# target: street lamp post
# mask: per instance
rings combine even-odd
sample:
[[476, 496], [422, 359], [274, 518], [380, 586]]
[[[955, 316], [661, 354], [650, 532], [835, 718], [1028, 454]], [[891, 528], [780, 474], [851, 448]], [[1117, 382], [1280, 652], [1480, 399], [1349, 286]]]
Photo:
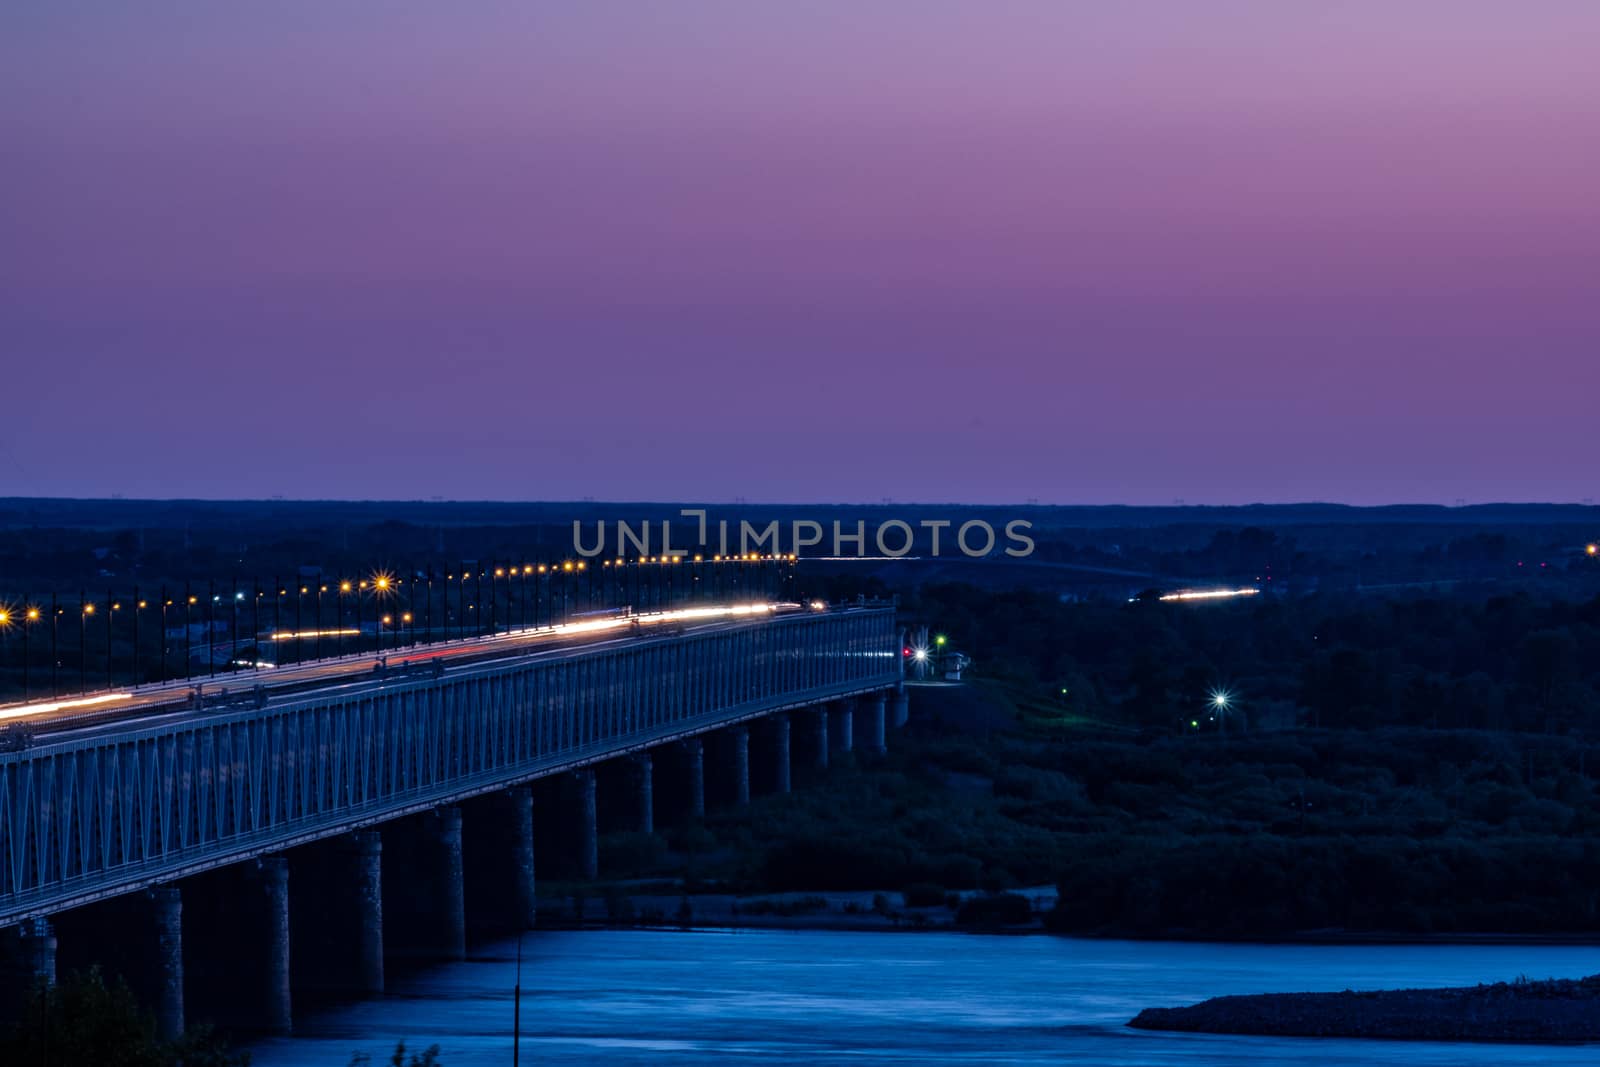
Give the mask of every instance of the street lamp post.
[[498, 579], [502, 572], [502, 567], [495, 566], [490, 575], [491, 583], [489, 607], [489, 629], [491, 634], [496, 633], [498, 628], [498, 617], [497, 613], [498, 599]]
[[161, 661], [158, 680], [164, 682], [167, 678], [167, 610], [171, 603], [164, 584], [160, 587], [160, 600], [159, 613], [161, 630], [160, 635]]
[[114, 688], [113, 665], [113, 626], [115, 615], [120, 609], [120, 602], [113, 601], [111, 590], [107, 590], [106, 637], [106, 687], [108, 692]]
[[[417, 571], [414, 566], [408, 568], [406, 573], [410, 574], [410, 580], [406, 581], [406, 610], [402, 617], [404, 622], [410, 623], [414, 617], [416, 580]], [[410, 645], [415, 645], [415, 628], [412, 624], [406, 643]]]
[[146, 602], [140, 599], [138, 586], [136, 584], [134, 591], [132, 626], [133, 636], [133, 644], [131, 678], [135, 688], [140, 684], [139, 665], [140, 614]]
[[29, 637], [32, 623], [38, 621], [41, 611], [36, 607], [25, 607], [22, 626], [23, 674], [24, 701], [29, 700], [30, 688], [30, 668]]
[[215, 606], [217, 599], [214, 580], [208, 582], [207, 592], [208, 596], [206, 615], [208, 670], [208, 676], [215, 678]]
[[336, 650], [336, 658], [342, 656], [342, 646], [344, 611], [345, 611], [344, 598], [352, 589], [352, 584], [347, 580], [341, 580], [338, 586], [338, 597], [337, 601], [338, 615], [335, 626]]
[[87, 601], [86, 591], [80, 589], [80, 635], [79, 652], [80, 664], [79, 675], [80, 681], [79, 692], [87, 692], [87, 624], [89, 616], [94, 613], [94, 605]]

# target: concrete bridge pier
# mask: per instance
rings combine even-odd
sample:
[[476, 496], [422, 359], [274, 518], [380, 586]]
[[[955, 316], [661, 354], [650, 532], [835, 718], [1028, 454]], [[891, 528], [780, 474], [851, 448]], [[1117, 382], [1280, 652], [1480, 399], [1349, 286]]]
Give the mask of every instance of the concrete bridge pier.
[[654, 833], [653, 772], [653, 761], [650, 753], [641, 753], [635, 757], [638, 791], [638, 828], [640, 833], [649, 835]]
[[[108, 981], [124, 980], [142, 1008], [154, 1014], [160, 1036], [172, 1039], [182, 1034], [185, 1024], [184, 906], [178, 885], [169, 884], [123, 894], [63, 913], [58, 922], [60, 950], [56, 966], [69, 971], [99, 965]], [[234, 929], [248, 935], [255, 927], [248, 900], [240, 902], [232, 916]], [[219, 942], [219, 935], [204, 930], [212, 943]], [[253, 888], [246, 884], [244, 895], [254, 898]]]
[[[292, 1025], [290, 863], [286, 856], [275, 853], [197, 875], [183, 881], [180, 901], [137, 893], [107, 902], [108, 912], [98, 920], [119, 924], [124, 933], [106, 936], [102, 950], [117, 957], [105, 959], [108, 972], [124, 975], [146, 1006], [161, 1011], [165, 981], [181, 966], [185, 1018], [209, 1020], [226, 1029], [247, 1033], [289, 1033]], [[181, 948], [164, 925], [170, 921], [181, 926]]]
[[273, 1033], [289, 1033], [292, 1026], [290, 951], [289, 871], [287, 858], [281, 855], [263, 857], [257, 860], [256, 880], [263, 898], [266, 952], [261, 973], [262, 977], [261, 1022], [264, 1028]]
[[791, 790], [791, 763], [790, 754], [791, 726], [788, 714], [779, 712], [774, 718], [775, 754], [775, 792], [788, 794]]
[[[289, 852], [290, 874], [296, 890], [291, 916], [292, 981], [297, 996], [305, 994], [314, 998], [380, 993], [384, 990], [383, 836], [379, 831], [363, 829], [303, 846]], [[412, 862], [397, 865], [410, 880], [422, 877], [423, 859], [409, 856]]]
[[749, 728], [744, 726], [736, 726], [732, 732], [734, 748], [734, 771], [736, 795], [736, 803], [740, 806], [749, 806], [750, 800]]
[[459, 807], [444, 807], [424, 817], [425, 837], [438, 875], [434, 888], [437, 906], [439, 956], [457, 961], [466, 957], [466, 927], [462, 841], [462, 815]]
[[896, 729], [906, 725], [909, 719], [909, 695], [903, 684], [896, 688], [895, 692], [893, 710], [893, 725]]
[[852, 705], [847, 701], [840, 701], [835, 706], [836, 727], [834, 731], [838, 751], [842, 754], [848, 755], [853, 751], [854, 743], [854, 726]]
[[179, 1037], [185, 1028], [184, 981], [181, 890], [175, 885], [152, 888], [146, 895], [151, 908], [156, 940], [153, 973], [153, 1004], [159, 1035], [168, 1040]]
[[536, 919], [535, 842], [535, 804], [533, 786], [523, 784], [468, 801], [463, 807], [463, 853], [465, 904], [468, 938], [488, 937], [532, 928]]
[[379, 831], [360, 831], [353, 835], [349, 847], [354, 853], [354, 891], [359, 912], [357, 931], [356, 982], [360, 991], [366, 993], [382, 993], [385, 989], [382, 889], [382, 837]]
[[886, 706], [886, 698], [884, 693], [878, 692], [862, 698], [861, 702], [866, 724], [863, 746], [874, 754], [883, 754], [886, 750], [886, 733], [885, 728]]
[[387, 858], [388, 877], [381, 877], [380, 902], [385, 959], [448, 960], [465, 958], [466, 922], [461, 808], [440, 807], [416, 816], [383, 825], [382, 855]]
[[535, 927], [537, 912], [533, 797], [532, 787], [523, 786], [510, 790], [507, 795], [511, 808], [511, 854], [515, 913], [513, 917], [523, 930]]
[[703, 820], [705, 812], [704, 744], [700, 738], [692, 738], [683, 742], [686, 757], [690, 794], [690, 814], [692, 819]]
[[576, 772], [580, 811], [579, 835], [580, 867], [583, 877], [592, 881], [598, 874], [598, 838], [596, 784], [595, 772], [591, 767]]
[[830, 707], [827, 703], [816, 707], [814, 711], [814, 720], [816, 733], [815, 762], [817, 769], [825, 771], [829, 765], [829, 723]]

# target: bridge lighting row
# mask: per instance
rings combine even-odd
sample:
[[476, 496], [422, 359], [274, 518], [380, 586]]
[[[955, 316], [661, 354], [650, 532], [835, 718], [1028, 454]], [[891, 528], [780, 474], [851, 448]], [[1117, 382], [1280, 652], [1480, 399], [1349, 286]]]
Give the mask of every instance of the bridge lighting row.
[[[335, 657], [373, 645], [373, 631], [363, 628], [364, 603], [370, 595], [377, 650], [458, 637], [550, 622], [601, 602], [610, 607], [657, 604], [722, 595], [724, 576], [732, 579], [729, 592], [736, 596], [751, 593], [743, 579], [718, 571], [675, 579], [671, 564], [793, 563], [796, 555], [748, 553], [707, 556], [683, 554], [599, 560], [570, 559], [553, 563], [488, 566], [444, 574], [378, 570], [364, 576], [278, 587], [276, 594], [257, 579], [231, 582], [230, 597], [210, 581], [204, 597], [184, 588], [153, 600], [141, 598], [137, 586], [129, 600], [94, 600], [81, 590], [75, 603], [59, 604], [53, 595], [46, 606], [0, 600], [0, 673], [10, 666], [9, 636], [20, 635], [23, 698], [31, 695], [31, 624], [47, 621], [49, 691], [54, 698], [62, 692], [62, 672], [70, 670], [62, 653], [75, 654], [78, 688], [88, 693], [91, 660], [103, 660], [105, 687], [111, 689], [117, 672], [128, 668], [134, 684], [271, 666], [256, 657], [241, 661], [237, 649], [254, 643], [317, 640], [315, 658], [323, 658], [322, 639], [331, 638]], [[141, 674], [141, 617], [152, 607], [160, 616], [158, 671]], [[302, 601], [286, 599], [294, 593], [315, 598], [315, 623], [301, 628]], [[61, 623], [75, 613], [79, 618], [77, 639], [60, 649]], [[324, 594], [336, 593], [333, 626], [323, 627]], [[169, 656], [180, 657], [180, 674], [168, 673]], [[549, 577], [549, 583], [514, 583], [513, 578]], [[168, 617], [175, 612], [182, 627], [175, 639]], [[437, 596], [446, 596], [436, 625]], [[353, 604], [356, 627], [344, 622]], [[479, 582], [477, 595], [468, 594], [468, 582]], [[292, 611], [289, 629], [282, 626], [285, 610]], [[91, 653], [91, 633], [100, 646], [103, 651]], [[132, 653], [117, 657], [117, 641]], [[193, 624], [198, 619], [205, 630], [197, 637]], [[644, 564], [664, 566], [646, 573]], [[231, 660], [217, 658], [234, 648]], [[494, 592], [482, 588], [486, 578]]]

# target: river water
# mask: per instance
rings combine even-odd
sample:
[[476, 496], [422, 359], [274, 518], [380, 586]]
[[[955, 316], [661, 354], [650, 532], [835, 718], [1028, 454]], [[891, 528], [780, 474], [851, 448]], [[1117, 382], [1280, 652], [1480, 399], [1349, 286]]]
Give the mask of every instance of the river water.
[[[1148, 1033], [1122, 1025], [1144, 1006], [1184, 1004], [1220, 994], [1464, 985], [1517, 978], [1575, 977], [1600, 972], [1600, 947], [1499, 945], [1347, 946], [1240, 945], [1078, 940], [1052, 937], [811, 931], [615, 931], [530, 933], [524, 941], [522, 1064], [682, 1065], [877, 1064], [1038, 1065], [1320, 1065], [1594, 1064], [1600, 1051], [1590, 1048], [1266, 1038]], [[416, 1049], [437, 1042], [443, 1067], [510, 1064], [515, 942], [481, 945], [470, 960], [394, 979], [385, 997], [297, 1017], [296, 1036], [253, 1046], [258, 1067], [345, 1067], [356, 1050], [385, 1065], [397, 1039]]]

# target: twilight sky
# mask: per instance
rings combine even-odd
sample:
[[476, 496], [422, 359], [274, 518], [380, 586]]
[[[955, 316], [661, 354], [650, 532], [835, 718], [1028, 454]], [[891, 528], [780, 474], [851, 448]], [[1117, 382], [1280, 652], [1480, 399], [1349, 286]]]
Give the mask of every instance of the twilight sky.
[[427, 498], [1133, 502], [1568, 500], [1600, 496], [1600, 5], [1590, 0], [1205, 0], [752, 0], [388, 1], [6, 0], [0, 22], [0, 495]]

